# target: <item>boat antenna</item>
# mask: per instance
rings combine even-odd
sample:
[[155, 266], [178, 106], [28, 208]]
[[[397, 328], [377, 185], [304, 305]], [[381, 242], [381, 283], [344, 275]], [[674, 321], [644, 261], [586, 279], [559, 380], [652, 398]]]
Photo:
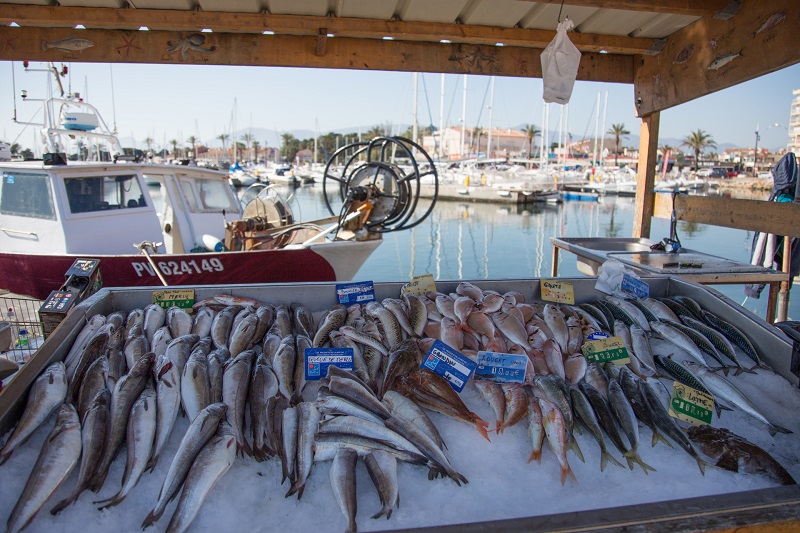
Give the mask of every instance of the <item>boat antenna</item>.
[[113, 64], [109, 63], [110, 76], [111, 86], [112, 106], [112, 110], [114, 125], [113, 134], [116, 135], [117, 133], [116, 112], [114, 91], [113, 76]]
[[15, 65], [13, 61], [11, 63], [12, 85], [13, 107], [13, 122], [16, 123], [17, 121], [17, 110], [16, 95], [15, 70]]

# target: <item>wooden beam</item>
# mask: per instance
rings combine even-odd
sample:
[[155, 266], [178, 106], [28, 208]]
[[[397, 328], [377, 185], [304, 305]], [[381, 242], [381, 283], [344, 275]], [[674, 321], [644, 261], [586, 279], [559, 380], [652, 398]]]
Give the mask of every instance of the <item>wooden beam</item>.
[[[232, 33], [100, 30], [79, 30], [60, 28], [16, 28], [0, 26], [0, 60], [29, 60], [36, 61], [238, 65], [299, 67], [449, 73], [526, 77], [541, 77], [541, 50], [525, 48], [429, 43], [367, 39], [326, 38], [325, 55], [317, 56], [318, 37]], [[631, 83], [633, 78], [633, 56], [585, 53], [582, 57], [577, 79], [625, 83]]]
[[[279, 34], [317, 36], [320, 28], [326, 28], [327, 33], [342, 37], [382, 39], [385, 35], [400, 40], [438, 42], [443, 39], [456, 43], [491, 45], [502, 43], [507, 46], [543, 48], [555, 37], [555, 31], [456, 24], [330, 17], [321, 17], [244, 13], [164, 10], [91, 8], [0, 4], [0, 26], [14, 22], [24, 27], [74, 27], [78, 22], [91, 29], [117, 29], [138, 30], [142, 25], [154, 30], [198, 31], [207, 27], [216, 32], [261, 33], [268, 30]], [[654, 45], [655, 39], [608, 35], [573, 33], [569, 39], [583, 52], [599, 52], [603, 49], [610, 54], [642, 54]]]
[[642, 118], [640, 137], [637, 182], [637, 191], [635, 202], [633, 233], [633, 238], [649, 238], [654, 207], [654, 186], [658, 149], [658, 134], [661, 114], [657, 112]]
[[800, 11], [795, 0], [771, 0], [767, 2], [747, 0], [736, 16], [728, 20], [719, 20], [707, 17], [670, 35], [660, 55], [641, 57], [637, 67], [635, 86], [636, 105], [639, 116], [647, 115], [732, 86], [800, 62], [797, 37], [800, 32]]
[[[589, 7], [633, 11], [639, 11], [696, 16], [709, 16], [713, 15], [728, 5], [728, 0], [565, 0], [564, 4], [568, 6]], [[546, 4], [561, 4], [563, 0], [522, 0]]]
[[[797, 222], [800, 218], [800, 204], [713, 197], [691, 196], [680, 194], [675, 197], [676, 216], [679, 220], [793, 237], [800, 237], [800, 226]], [[656, 195], [654, 216], [661, 218], [670, 218], [673, 203], [671, 194], [660, 193]]]

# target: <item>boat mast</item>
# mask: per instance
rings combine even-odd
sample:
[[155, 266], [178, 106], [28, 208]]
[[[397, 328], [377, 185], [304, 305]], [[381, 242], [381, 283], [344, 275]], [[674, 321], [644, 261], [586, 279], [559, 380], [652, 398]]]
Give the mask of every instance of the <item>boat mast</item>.
[[237, 140], [235, 139], [236, 129], [237, 100], [235, 96], [234, 101], [234, 105], [232, 127], [232, 132], [233, 156], [233, 162], [234, 166], [238, 161], [237, 150]]
[[[487, 158], [492, 158], [492, 153], [491, 147], [492, 141], [493, 105], [494, 99], [495, 77], [491, 75], [490, 103], [489, 108], [489, 121], [488, 128], [487, 147], [486, 154]], [[478, 145], [478, 149], [480, 148]]]
[[460, 142], [461, 146], [460, 150], [461, 154], [461, 158], [463, 161], [465, 154], [465, 141], [466, 119], [466, 111], [467, 89], [467, 76], [466, 73], [463, 77], [463, 86], [462, 109], [462, 115], [461, 122], [462, 124]]
[[606, 118], [608, 98], [608, 91], [606, 91], [605, 95], [603, 111], [602, 128], [602, 134], [600, 143], [600, 156], [602, 160], [604, 167], [605, 159], [603, 155], [604, 149]]
[[[439, 128], [439, 135], [440, 141], [438, 150], [440, 160], [444, 154], [444, 131], [443, 127], [444, 121], [444, 107], [445, 85], [445, 75], [443, 72], [441, 75], [440, 105]], [[434, 139], [435, 141], [435, 134]]]
[[413, 112], [412, 141], [417, 144], [418, 134], [418, 81], [419, 73], [414, 71], [413, 76]]
[[595, 109], [595, 127], [593, 148], [592, 163], [592, 168], [594, 168], [597, 164], [598, 133], [599, 123], [600, 103], [601, 93], [602, 92], [598, 91], [596, 104]]

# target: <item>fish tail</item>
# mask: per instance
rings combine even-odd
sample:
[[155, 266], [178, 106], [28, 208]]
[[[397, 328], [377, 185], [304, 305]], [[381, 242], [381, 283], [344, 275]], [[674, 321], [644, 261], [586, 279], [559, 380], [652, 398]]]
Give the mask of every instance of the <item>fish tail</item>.
[[634, 449], [632, 449], [627, 452], [623, 453], [628, 463], [630, 469], [633, 469], [633, 463], [637, 464], [641, 467], [645, 474], [648, 474], [648, 470], [656, 472], [656, 469], [649, 465], [645, 463], [638, 454], [638, 452]]
[[707, 463], [701, 459], [698, 455], [693, 456], [697, 462], [698, 466], [700, 469], [702, 475], [704, 476], [705, 474], [705, 466], [709, 463]]
[[573, 437], [569, 440], [571, 440], [569, 447], [576, 455], [581, 461], [585, 463], [585, 460], [581, 450], [578, 444], [576, 439]]
[[582, 435], [582, 430], [580, 426], [576, 424], [576, 425], [573, 426], [573, 431], [578, 431], [576, 432], [580, 435]]
[[299, 501], [301, 499], [303, 494], [305, 485], [305, 481], [299, 479], [294, 482], [289, 490], [285, 496], [286, 497], [292, 496], [296, 493], [298, 495], [297, 498]]
[[12, 455], [13, 451], [12, 449], [4, 454], [0, 454], [0, 465], [4, 464], [10, 457]]
[[539, 463], [541, 463], [542, 452], [541, 449], [539, 450], [534, 450], [532, 451], [528, 461], [529, 464], [535, 460]]
[[96, 505], [100, 505], [97, 510], [102, 510], [116, 506], [124, 500], [126, 495], [124, 495], [120, 492], [114, 496], [105, 500], [91, 502]]
[[371, 519], [376, 519], [382, 517], [382, 516], [386, 516], [387, 520], [390, 519], [393, 509], [390, 507], [384, 506], [380, 511], [371, 517]]
[[567, 464], [561, 467], [561, 481], [562, 487], [568, 478], [577, 484], [577, 479], [574, 474], [569, 464]]
[[774, 437], [777, 432], [778, 432], [786, 434], [790, 434], [793, 432], [792, 431], [783, 427], [774, 424], [770, 424], [769, 427], [769, 431], [770, 435]]
[[498, 434], [500, 434], [504, 431], [505, 427], [503, 421], [501, 420], [497, 420], [496, 422], [496, 426], [494, 431]]
[[606, 460], [619, 467], [624, 469], [624, 465], [617, 460], [611, 453], [606, 450], [604, 450], [601, 455], [601, 470], [602, 472], [602, 467]]
[[652, 444], [651, 444], [653, 448], [656, 445], [658, 441], [662, 441], [663, 442], [671, 448], [674, 448], [672, 444], [658, 431], [655, 428], [653, 431]]
[[163, 511], [157, 513], [155, 508], [153, 509], [143, 522], [141, 526], [143, 530], [152, 525], [159, 520]]
[[108, 469], [106, 467], [105, 469], [97, 472], [91, 482], [89, 486], [91, 491], [97, 493], [103, 486], [108, 473]]
[[488, 433], [487, 429], [489, 424], [481, 419], [478, 415], [474, 413], [470, 413], [471, 419], [472, 417], [472, 422], [475, 427], [478, 431], [487, 441], [491, 442]]
[[753, 368], [759, 368], [767, 370], [772, 370], [769, 366], [763, 363], [759, 363], [752, 367]]
[[463, 484], [468, 484], [468, 481], [466, 477], [454, 470], [450, 469], [445, 473], [459, 486]]
[[56, 515], [67, 507], [74, 503], [77, 499], [81, 492], [77, 492], [72, 494], [68, 497], [58, 503], [52, 508], [50, 512], [52, 515]]
[[239, 448], [244, 452], [242, 453], [248, 456], [253, 456], [253, 450], [250, 445], [245, 438], [242, 438], [242, 442], [239, 446]]
[[158, 454], [154, 454], [149, 460], [145, 468], [145, 471], [151, 471], [154, 469], [158, 462], [159, 457]]

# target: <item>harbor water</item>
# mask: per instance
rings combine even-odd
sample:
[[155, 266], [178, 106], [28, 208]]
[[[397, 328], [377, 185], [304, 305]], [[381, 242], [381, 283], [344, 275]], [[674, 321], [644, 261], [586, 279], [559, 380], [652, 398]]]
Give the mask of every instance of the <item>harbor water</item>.
[[[566, 201], [560, 204], [521, 205], [438, 201], [430, 216], [416, 227], [405, 231], [384, 234], [384, 242], [365, 263], [354, 278], [355, 281], [400, 281], [430, 273], [438, 280], [535, 278], [550, 277], [552, 271], [553, 249], [550, 237], [631, 237], [633, 228], [634, 197], [603, 196], [597, 201]], [[749, 262], [753, 232], [686, 222], [678, 222], [678, 234], [683, 247], [728, 259]], [[288, 200], [297, 220], [308, 220], [328, 216], [320, 184], [293, 189], [276, 187], [279, 193]], [[763, 318], [766, 313], [767, 287], [759, 299], [745, 298], [743, 285], [714, 285], [713, 288]], [[576, 256], [563, 250], [559, 255], [559, 276], [583, 276], [578, 272]], [[651, 240], [658, 240], [669, 235], [669, 219], [654, 218], [651, 229]], [[800, 320], [800, 291], [795, 284], [790, 295], [789, 319]], [[417, 211], [424, 212], [430, 204], [421, 199]]]

